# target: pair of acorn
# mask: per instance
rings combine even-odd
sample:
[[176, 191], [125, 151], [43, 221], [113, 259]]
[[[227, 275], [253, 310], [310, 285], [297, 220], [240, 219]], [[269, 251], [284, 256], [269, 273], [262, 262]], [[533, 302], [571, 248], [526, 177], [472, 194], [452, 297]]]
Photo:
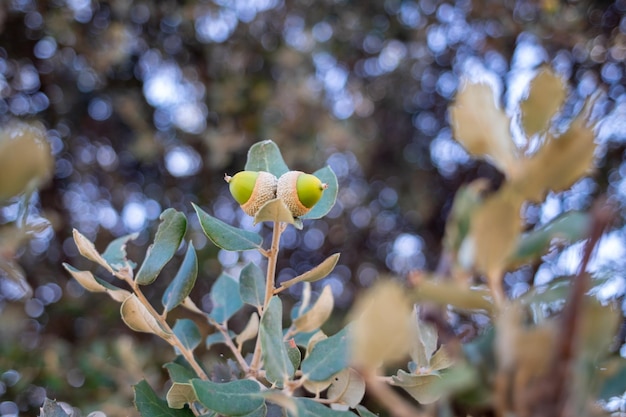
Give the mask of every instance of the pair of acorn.
[[323, 192], [328, 186], [315, 176], [298, 171], [289, 171], [278, 178], [269, 172], [261, 171], [242, 171], [232, 176], [225, 175], [225, 180], [229, 185], [229, 189], [234, 199], [238, 202], [245, 213], [253, 217], [265, 203], [279, 197], [289, 209], [294, 217], [300, 217], [308, 213], [315, 204], [321, 199]]

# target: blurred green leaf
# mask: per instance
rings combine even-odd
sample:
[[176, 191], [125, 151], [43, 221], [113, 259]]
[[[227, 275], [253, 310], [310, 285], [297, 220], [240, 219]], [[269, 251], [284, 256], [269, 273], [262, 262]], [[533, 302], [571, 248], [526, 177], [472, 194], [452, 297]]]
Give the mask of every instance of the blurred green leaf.
[[320, 200], [310, 211], [301, 217], [303, 219], [318, 219], [324, 217], [332, 209], [335, 204], [338, 192], [338, 183], [336, 175], [330, 167], [328, 166], [320, 169], [313, 173], [316, 177], [329, 186], [324, 191]]
[[301, 367], [303, 373], [310, 381], [325, 381], [342, 370], [348, 367], [349, 363], [348, 334], [348, 326], [341, 330], [341, 331], [326, 339], [319, 341], [311, 350], [302, 362]]
[[621, 357], [617, 357], [605, 362], [604, 362], [600, 368], [598, 378], [599, 376], [599, 390], [598, 399], [607, 401], [613, 397], [622, 396], [626, 391], [626, 360]]
[[265, 298], [265, 277], [263, 271], [254, 263], [248, 263], [242, 270], [240, 274], [240, 293], [242, 301], [247, 304], [257, 307], [259, 307], [263, 305]]
[[260, 408], [264, 403], [264, 398], [261, 396], [259, 383], [251, 380], [240, 380], [224, 383], [216, 383], [193, 378], [191, 382], [199, 402], [209, 409], [226, 416], [240, 416], [250, 414]]
[[150, 284], [155, 280], [162, 269], [172, 258], [180, 246], [183, 237], [186, 231], [187, 222], [184, 214], [169, 207], [160, 215], [161, 223], [158, 228], [155, 236], [153, 245], [149, 247], [145, 258], [136, 276], [135, 281], [141, 285], [146, 285]]
[[54, 400], [46, 398], [45, 399], [40, 411], [39, 417], [70, 417], [60, 405]]
[[200, 331], [198, 327], [193, 320], [189, 319], [178, 319], [172, 329], [174, 333], [186, 348], [190, 350], [194, 350], [201, 342], [202, 338]]
[[245, 170], [252, 171], [263, 171], [270, 172], [278, 178], [283, 174], [289, 171], [289, 169], [285, 163], [281, 153], [277, 145], [272, 140], [266, 140], [254, 144], [248, 151], [247, 160], [245, 167]]
[[229, 225], [210, 215], [194, 204], [193, 206], [196, 212], [203, 230], [209, 239], [217, 246], [223, 249], [231, 251], [241, 251], [253, 249], [260, 249], [263, 239], [259, 234], [243, 230]]
[[314, 282], [326, 277], [333, 270], [337, 263], [340, 257], [340, 253], [335, 253], [327, 258], [321, 263], [312, 269], [292, 279], [285, 281], [281, 283], [280, 288], [285, 289], [290, 287], [300, 282]]
[[95, 276], [90, 271], [81, 271], [66, 263], [63, 263], [63, 266], [72, 276], [75, 279], [87, 290], [91, 292], [105, 292], [111, 296], [116, 301], [123, 302], [132, 294], [128, 291], [117, 287]]
[[139, 233], [133, 233], [128, 235], [117, 238], [110, 243], [102, 254], [102, 258], [114, 269], [118, 271], [124, 268], [128, 268], [132, 269], [136, 267], [135, 263], [127, 259], [126, 248], [127, 242], [130, 240], [134, 240], [138, 237]]
[[265, 203], [259, 210], [254, 217], [254, 224], [256, 224], [264, 221], [275, 222], [282, 222], [290, 224], [295, 224], [295, 220], [291, 212], [282, 199], [276, 198]]
[[209, 316], [217, 322], [221, 324], [224, 323], [244, 305], [240, 295], [239, 283], [227, 274], [222, 273], [212, 287], [210, 293], [210, 298], [212, 305], [212, 309]]
[[509, 258], [510, 267], [514, 268], [533, 261], [540, 259], [550, 247], [553, 241], [557, 239], [566, 243], [572, 243], [587, 237], [590, 225], [590, 216], [586, 213], [575, 211], [570, 211], [563, 214], [546, 224], [534, 230], [524, 234], [519, 239], [516, 248], [513, 253]]
[[288, 411], [287, 415], [291, 417], [354, 417], [353, 413], [346, 411], [341, 411], [333, 410], [326, 406], [308, 398], [293, 398], [297, 406], [297, 414], [287, 410]]
[[131, 329], [138, 332], [144, 332], [157, 335], [165, 339], [170, 336], [161, 326], [157, 320], [137, 297], [134, 293], [122, 303], [121, 310], [121, 315], [123, 320], [127, 325]]
[[287, 350], [283, 342], [282, 309], [282, 301], [276, 295], [271, 299], [264, 313], [260, 323], [259, 336], [261, 344], [263, 359], [268, 381], [281, 387], [284, 381], [291, 378], [294, 374], [295, 370], [288, 356]]
[[190, 241], [189, 243], [186, 254], [180, 267], [176, 275], [165, 291], [162, 297], [162, 303], [167, 313], [182, 303], [194, 287], [196, 281], [198, 270], [198, 266], [196, 252], [193, 245]]
[[194, 417], [193, 412], [187, 408], [178, 410], [169, 408], [167, 402], [158, 397], [148, 383], [144, 379], [137, 384], [133, 386], [134, 392], [134, 401], [137, 409], [143, 417], [153, 417], [157, 416], [162, 417]]

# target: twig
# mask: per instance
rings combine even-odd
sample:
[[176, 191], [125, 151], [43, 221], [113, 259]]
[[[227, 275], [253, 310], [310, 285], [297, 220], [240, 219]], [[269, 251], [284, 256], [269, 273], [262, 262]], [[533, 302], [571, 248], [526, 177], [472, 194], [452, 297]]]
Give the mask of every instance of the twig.
[[230, 349], [239, 365], [244, 373], [248, 373], [249, 367], [247, 363], [241, 353], [239, 349], [236, 347], [228, 333], [226, 326], [220, 324], [211, 318], [207, 316], [208, 321], [212, 325], [223, 335], [226, 346]]

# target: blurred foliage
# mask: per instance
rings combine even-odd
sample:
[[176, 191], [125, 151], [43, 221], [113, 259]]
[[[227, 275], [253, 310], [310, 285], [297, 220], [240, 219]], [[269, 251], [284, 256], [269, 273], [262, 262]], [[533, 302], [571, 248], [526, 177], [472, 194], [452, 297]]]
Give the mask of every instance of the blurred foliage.
[[[359, 288], [371, 285], [379, 273], [390, 271], [402, 276], [416, 269], [439, 270], [445, 219], [452, 208], [455, 190], [477, 178], [487, 178], [495, 190], [504, 176], [488, 163], [473, 160], [453, 139], [446, 111], [464, 77], [486, 81], [504, 95], [503, 109], [517, 123], [531, 77], [547, 63], [572, 88], [553, 122], [558, 128], [568, 124], [592, 92], [605, 91], [595, 105], [597, 173], [559, 194], [549, 193], [544, 203], [526, 205], [524, 233], [543, 228], [563, 210], [586, 210], [594, 196], [608, 191], [618, 202], [624, 203], [624, 59], [626, 55], [625, 1], [516, 2], [403, 0], [369, 1], [140, 1], [10, 0], [0, 2], [0, 121], [4, 133], [12, 125], [44, 130], [55, 163], [52, 178], [39, 192], [14, 196], [11, 190], [0, 208], [0, 361], [0, 400], [14, 403], [23, 413], [33, 415], [45, 386], [49, 397], [60, 398], [82, 384], [61, 371], [55, 384], [46, 382], [45, 367], [25, 367], [28, 358], [41, 358], [56, 345], [68, 345], [80, 353], [101, 342], [111, 351], [120, 329], [108, 302], [87, 296], [59, 267], [64, 260], [82, 269], [70, 232], [75, 227], [101, 247], [118, 237], [138, 232], [128, 251], [134, 259], [142, 258], [160, 212], [171, 206], [194, 219], [191, 202], [206, 207], [230, 224], [247, 226], [247, 220], [227, 194], [222, 174], [238, 171], [252, 142], [269, 138], [278, 143], [289, 166], [309, 172], [327, 162], [339, 176], [338, 205], [324, 220], [304, 222], [304, 232], [284, 234], [284, 256], [277, 265], [279, 281], [301, 274], [324, 259], [323, 253], [342, 251], [341, 260], [329, 278], [339, 308], [347, 309]], [[198, 282], [193, 295], [200, 300], [222, 269], [250, 259], [233, 257], [208, 245], [199, 224], [191, 220], [189, 234], [199, 252], [198, 269], [210, 280]], [[504, 277], [504, 292], [517, 296], [552, 276], [565, 275], [558, 247], [547, 254], [543, 265], [532, 264]], [[103, 385], [68, 401], [86, 411], [102, 406], [101, 398], [124, 392], [125, 385]], [[460, 315], [458, 332], [475, 332], [474, 316]], [[545, 122], [535, 119], [521, 120], [528, 134], [538, 132]], [[46, 157], [29, 175], [46, 179]], [[153, 339], [137, 339], [139, 356], [146, 354]], [[612, 270], [619, 270], [623, 260], [618, 250]], [[538, 150], [539, 141], [530, 140], [528, 153]], [[18, 303], [31, 286], [34, 296]], [[16, 371], [23, 386], [13, 384]], [[298, 297], [296, 286], [287, 292]], [[95, 330], [106, 329], [107, 337]]]

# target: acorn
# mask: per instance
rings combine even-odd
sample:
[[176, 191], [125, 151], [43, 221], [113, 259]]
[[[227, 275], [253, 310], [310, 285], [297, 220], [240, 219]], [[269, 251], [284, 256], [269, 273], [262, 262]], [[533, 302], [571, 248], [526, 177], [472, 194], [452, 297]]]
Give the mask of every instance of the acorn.
[[263, 171], [241, 171], [232, 176], [225, 175], [224, 179], [229, 185], [229, 189], [234, 199], [238, 202], [245, 213], [251, 216], [255, 216], [259, 209], [267, 202], [276, 198], [277, 179], [273, 174]]
[[315, 176], [311, 174], [307, 174], [300, 171], [289, 171], [281, 176], [278, 180], [277, 187], [277, 197], [282, 199], [289, 209], [294, 217], [300, 217], [308, 213], [315, 204], [321, 199], [323, 192], [328, 186]]

